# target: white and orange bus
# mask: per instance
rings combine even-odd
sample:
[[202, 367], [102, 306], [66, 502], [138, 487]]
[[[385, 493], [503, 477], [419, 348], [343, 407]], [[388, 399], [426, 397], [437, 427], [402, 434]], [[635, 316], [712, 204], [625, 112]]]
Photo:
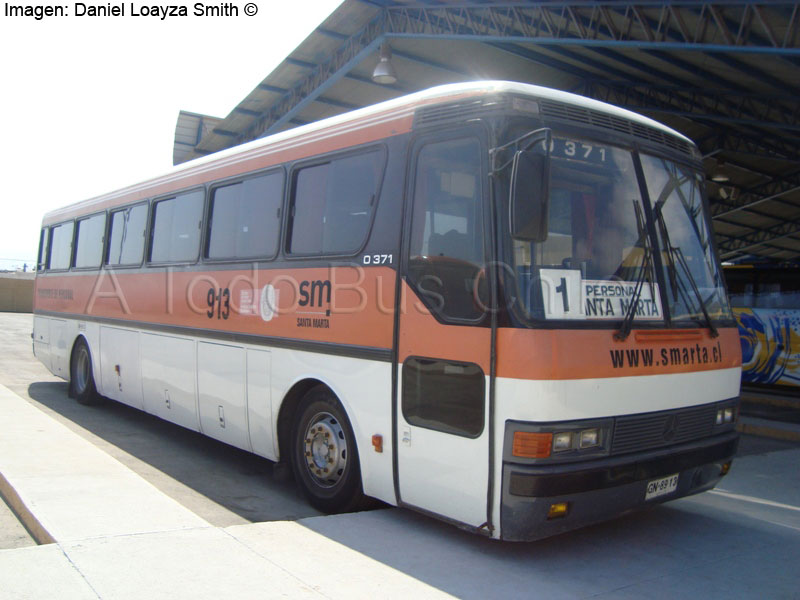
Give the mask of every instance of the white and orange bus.
[[53, 373], [70, 381], [70, 393], [84, 404], [108, 397], [277, 462], [288, 463], [312, 505], [329, 512], [358, 509], [369, 498], [416, 509], [496, 539], [533, 540], [713, 487], [728, 470], [737, 446], [740, 347], [714, 247], [698, 151], [688, 139], [649, 118], [578, 96], [519, 83], [481, 82], [436, 88], [284, 132], [181, 165], [160, 177], [54, 211], [44, 216], [35, 293], [33, 352]]

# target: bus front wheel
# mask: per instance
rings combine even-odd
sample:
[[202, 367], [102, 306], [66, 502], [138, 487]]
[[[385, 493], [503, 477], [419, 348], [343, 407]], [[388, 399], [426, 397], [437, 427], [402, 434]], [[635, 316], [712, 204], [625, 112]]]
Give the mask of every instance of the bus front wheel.
[[292, 466], [296, 480], [312, 506], [325, 513], [333, 513], [354, 511], [366, 505], [362, 489], [359, 461], [353, 432], [342, 405], [327, 387], [315, 387], [303, 397], [297, 410], [292, 431]]
[[93, 376], [92, 361], [88, 346], [82, 338], [77, 342], [72, 355], [70, 377], [70, 395], [78, 400], [78, 402], [85, 405], [95, 405], [100, 403], [100, 397], [97, 393]]

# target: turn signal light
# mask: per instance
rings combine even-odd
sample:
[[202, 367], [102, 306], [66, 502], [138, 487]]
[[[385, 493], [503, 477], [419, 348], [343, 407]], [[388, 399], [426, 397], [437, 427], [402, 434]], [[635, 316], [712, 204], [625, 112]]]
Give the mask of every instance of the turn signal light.
[[552, 433], [542, 433], [534, 432], [516, 431], [513, 438], [512, 455], [524, 458], [546, 458], [551, 455]]

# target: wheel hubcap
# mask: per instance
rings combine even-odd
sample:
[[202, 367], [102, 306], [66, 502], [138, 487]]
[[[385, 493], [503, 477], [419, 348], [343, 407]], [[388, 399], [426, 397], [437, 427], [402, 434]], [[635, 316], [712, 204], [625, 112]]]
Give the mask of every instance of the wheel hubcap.
[[314, 481], [322, 487], [331, 487], [336, 485], [341, 479], [345, 469], [347, 458], [347, 445], [344, 432], [338, 420], [332, 415], [328, 413], [319, 413], [311, 419], [304, 435], [304, 457], [308, 472]]

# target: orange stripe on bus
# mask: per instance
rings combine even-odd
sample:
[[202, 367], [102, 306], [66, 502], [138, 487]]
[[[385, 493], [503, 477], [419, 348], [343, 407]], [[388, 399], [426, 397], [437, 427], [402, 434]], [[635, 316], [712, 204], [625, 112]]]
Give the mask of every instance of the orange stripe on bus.
[[[392, 347], [394, 317], [395, 270], [385, 267], [346, 267], [182, 272], [165, 271], [144, 273], [104, 272], [100, 275], [44, 275], [36, 279], [35, 310], [61, 312], [70, 314], [173, 326], [355, 345], [387, 349]], [[262, 299], [266, 286], [274, 288], [266, 303]]]
[[[104, 271], [100, 274], [46, 274], [36, 279], [35, 310], [192, 328], [390, 349], [393, 338], [396, 271], [386, 267], [343, 266], [326, 268], [241, 270], [194, 272], [122, 272]], [[497, 374], [501, 377], [542, 380], [558, 380], [680, 373], [740, 367], [741, 359], [738, 329], [722, 328], [718, 338], [711, 338], [707, 330], [637, 330], [624, 342], [614, 341], [613, 330], [499, 328], [497, 339]], [[410, 356], [423, 356], [478, 364], [488, 376], [491, 338], [490, 328], [439, 323], [404, 281], [400, 304], [399, 361], [403, 362]], [[272, 286], [275, 307], [262, 306], [265, 286]]]
[[558, 380], [682, 373], [741, 367], [741, 353], [738, 332], [735, 328], [720, 329], [718, 338], [711, 338], [707, 330], [695, 330], [696, 336], [689, 336], [686, 330], [677, 335], [670, 330], [647, 331], [645, 335], [632, 335], [624, 342], [615, 341], [613, 330], [544, 330], [500, 328], [498, 332], [497, 376], [522, 379]]

